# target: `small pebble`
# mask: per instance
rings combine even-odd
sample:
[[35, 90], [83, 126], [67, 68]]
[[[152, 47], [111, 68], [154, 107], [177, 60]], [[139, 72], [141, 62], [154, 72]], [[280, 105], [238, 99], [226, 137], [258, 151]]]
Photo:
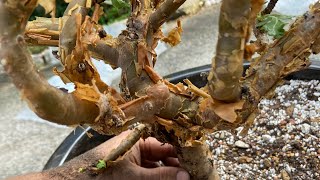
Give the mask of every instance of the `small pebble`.
[[272, 164], [271, 164], [270, 160], [266, 159], [265, 158], [263, 162], [264, 164], [267, 168], [271, 167]]
[[310, 130], [310, 125], [308, 124], [302, 124], [302, 125], [301, 129], [303, 133], [308, 134], [309, 134]]
[[250, 147], [251, 146], [247, 144], [240, 140], [239, 140], [235, 142], [235, 146], [239, 148], [245, 148], [245, 149]]
[[238, 162], [241, 163], [249, 163], [254, 159], [247, 156], [242, 156], [238, 158]]
[[286, 170], [282, 170], [281, 173], [281, 178], [284, 180], [290, 180], [290, 177]]

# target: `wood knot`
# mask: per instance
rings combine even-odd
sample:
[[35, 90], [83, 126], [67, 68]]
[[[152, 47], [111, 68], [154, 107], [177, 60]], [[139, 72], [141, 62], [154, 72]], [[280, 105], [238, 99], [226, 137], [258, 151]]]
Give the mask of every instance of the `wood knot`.
[[144, 106], [145, 110], [151, 111], [153, 108], [153, 104], [151, 102], [147, 101], [148, 102], [145, 102]]
[[102, 39], [108, 36], [107, 35], [107, 34], [105, 30], [103, 29], [99, 29], [98, 32], [99, 37]]
[[17, 35], [16, 40], [16, 42], [20, 44], [23, 43], [24, 43], [24, 37], [21, 35]]
[[84, 63], [79, 63], [77, 68], [78, 72], [84, 72], [86, 69], [86, 64]]

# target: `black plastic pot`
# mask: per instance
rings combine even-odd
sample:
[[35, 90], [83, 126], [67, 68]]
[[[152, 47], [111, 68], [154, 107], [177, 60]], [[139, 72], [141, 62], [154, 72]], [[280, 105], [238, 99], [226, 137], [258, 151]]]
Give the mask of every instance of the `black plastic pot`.
[[[89, 127], [85, 129], [78, 127], [69, 135], [67, 137], [51, 156], [44, 168], [44, 170], [59, 166], [73, 158], [97, 146], [102, 143], [111, 138], [111, 136], [104, 136], [99, 134], [94, 131]], [[183, 82], [183, 79], [188, 79], [194, 84], [199, 87], [203, 87], [206, 83], [206, 74], [210, 69], [212, 65], [207, 65], [195, 68], [175, 73], [165, 77], [167, 79], [173, 83]], [[314, 80], [320, 80], [320, 62], [312, 62], [312, 65], [308, 69], [298, 72], [292, 74], [286, 77], [286, 79]], [[92, 133], [93, 137], [89, 138], [86, 134], [86, 132]], [[249, 65], [248, 63], [244, 63], [244, 68], [247, 69]]]

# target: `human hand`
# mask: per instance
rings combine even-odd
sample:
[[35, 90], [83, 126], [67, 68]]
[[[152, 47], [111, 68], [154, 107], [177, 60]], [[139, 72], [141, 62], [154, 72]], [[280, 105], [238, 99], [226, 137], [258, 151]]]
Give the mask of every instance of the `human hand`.
[[[119, 145], [121, 141], [129, 136], [129, 131], [127, 131], [107, 141], [95, 148], [75, 158], [61, 166], [56, 168], [47, 170], [40, 173], [35, 173], [9, 178], [12, 180], [38, 180], [49, 179], [53, 180], [70, 179], [97, 179], [120, 180], [128, 180], [128, 178], [135, 180], [189, 180], [190, 178], [188, 173], [180, 167], [176, 152], [172, 146], [168, 144], [162, 144], [154, 138], [149, 138], [145, 140], [140, 139], [124, 156], [115, 162], [102, 173], [94, 174], [90, 171], [90, 168], [96, 165], [100, 159], [105, 157], [114, 149]], [[159, 161], [160, 161], [166, 166], [160, 166]]]
[[[127, 180], [129, 177], [135, 179], [142, 179], [149, 180], [147, 179], [158, 180], [189, 180], [190, 178], [188, 174], [185, 170], [181, 168], [178, 160], [177, 155], [172, 145], [167, 144], [163, 144], [158, 141], [154, 138], [149, 138], [145, 140], [145, 141], [141, 139], [134, 145], [130, 152], [127, 153], [122, 160], [119, 161], [110, 168], [106, 170], [106, 172], [98, 176], [102, 179], [108, 179]], [[125, 132], [101, 145], [104, 146], [109, 146], [108, 149], [112, 149], [117, 146], [116, 141], [118, 144], [121, 140], [126, 138], [129, 132]], [[160, 161], [166, 166], [160, 166], [159, 161]], [[101, 147], [98, 147], [97, 151], [100, 151]], [[110, 147], [111, 144], [114, 147]]]

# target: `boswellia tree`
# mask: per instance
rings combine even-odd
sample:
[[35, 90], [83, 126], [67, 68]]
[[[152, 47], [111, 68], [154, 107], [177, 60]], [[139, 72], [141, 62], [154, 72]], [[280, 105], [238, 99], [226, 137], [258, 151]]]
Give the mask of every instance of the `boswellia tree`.
[[[55, 123], [66, 125], [88, 124], [100, 134], [118, 134], [130, 127], [134, 128], [129, 138], [125, 140], [104, 159], [107, 168], [112, 168], [110, 161], [115, 161], [126, 152], [142, 137], [152, 136], [165, 143], [169, 143], [176, 147], [180, 164], [189, 172], [193, 179], [213, 179], [217, 177], [210, 151], [205, 142], [206, 134], [220, 130], [230, 130], [244, 125], [243, 134], [250, 127], [257, 113], [257, 106], [261, 98], [272, 92], [280, 80], [288, 74], [306, 68], [309, 64], [308, 55], [320, 52], [320, 2], [315, 3], [303, 17], [297, 19], [289, 30], [271, 44], [264, 44], [259, 39], [253, 43], [248, 42], [253, 28], [257, 35], [262, 32], [254, 27], [263, 25], [257, 22], [264, 0], [222, 0], [219, 24], [219, 34], [215, 57], [212, 60], [212, 68], [208, 77], [208, 84], [200, 89], [186, 79], [184, 84], [172, 84], [161, 77], [153, 70], [157, 57], [155, 51], [158, 41], [162, 40], [173, 46], [179, 43], [182, 30], [181, 24], [178, 20], [177, 26], [165, 37], [161, 31], [161, 26], [186, 0], [130, 0], [131, 12], [127, 22], [127, 26], [118, 37], [109, 36], [97, 22], [103, 11], [101, 7], [102, 0], [67, 0], [69, 4], [62, 18], [41, 18], [28, 22], [29, 17], [39, 3], [49, 12], [54, 12], [54, 1], [34, 0], [0, 0], [0, 54], [1, 64], [33, 111], [42, 118]], [[71, 94], [51, 86], [38, 72], [27, 49], [27, 45], [46, 45], [59, 47], [58, 57], [64, 67], [63, 71], [53, 70], [65, 83], [74, 82], [75, 90]], [[99, 74], [91, 61], [92, 57], [101, 60], [115, 68], [119, 66], [122, 70], [120, 93], [101, 81]], [[250, 60], [255, 51], [261, 55], [253, 59], [250, 67], [243, 78], [243, 58]], [[276, 1], [272, 1], [263, 14], [269, 14]], [[118, 6], [125, 2], [113, 0]], [[88, 13], [92, 8], [94, 13]]]

